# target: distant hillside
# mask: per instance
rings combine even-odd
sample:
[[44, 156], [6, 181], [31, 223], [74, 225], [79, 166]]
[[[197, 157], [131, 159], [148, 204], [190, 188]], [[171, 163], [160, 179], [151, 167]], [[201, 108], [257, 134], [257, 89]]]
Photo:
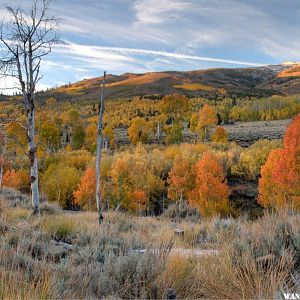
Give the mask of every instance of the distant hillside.
[[[267, 97], [273, 95], [286, 95], [300, 93], [300, 66], [293, 64], [283, 64], [278, 65], [249, 68], [240, 68], [230, 69], [224, 68], [203, 70], [184, 72], [157, 72], [141, 74], [126, 73], [122, 75], [108, 75], [106, 94], [109, 99], [120, 98], [127, 98], [135, 96], [141, 96], [150, 98], [163, 96], [172, 93], [180, 93], [190, 97], [198, 97], [215, 98], [216, 95], [225, 94], [230, 97], [234, 95], [239, 96], [250, 96]], [[43, 99], [51, 97], [55, 97], [59, 100], [91, 100], [99, 98], [102, 77], [88, 79], [47, 91], [39, 94], [39, 98]]]

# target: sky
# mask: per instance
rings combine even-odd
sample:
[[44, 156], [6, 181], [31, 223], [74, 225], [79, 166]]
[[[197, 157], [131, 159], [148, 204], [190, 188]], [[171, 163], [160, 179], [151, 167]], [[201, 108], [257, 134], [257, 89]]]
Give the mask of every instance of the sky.
[[[172, 70], [194, 70], [219, 67], [249, 67], [258, 65], [277, 64], [286, 61], [300, 61], [300, 0], [52, 0], [50, 13], [58, 16], [61, 20], [59, 27], [65, 45], [56, 47], [50, 55], [44, 58], [42, 65], [43, 78], [37, 89], [43, 89], [102, 75], [104, 70], [111, 74], [120, 74], [130, 72], [139, 73]], [[8, 4], [25, 7], [31, 4], [31, 0], [5, 0]], [[12, 81], [0, 79], [0, 87], [9, 87]], [[0, 20], [7, 18], [6, 12], [0, 6]]]

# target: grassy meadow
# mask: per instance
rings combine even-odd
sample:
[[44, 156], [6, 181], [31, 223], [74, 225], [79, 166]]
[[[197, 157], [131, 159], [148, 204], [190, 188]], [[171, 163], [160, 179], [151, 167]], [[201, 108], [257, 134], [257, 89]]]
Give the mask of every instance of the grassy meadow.
[[[231, 219], [188, 217], [175, 220], [168, 216], [168, 210], [161, 217], [138, 217], [127, 213], [111, 212], [104, 215], [104, 223], [100, 227], [97, 223], [97, 214], [93, 212], [65, 212], [55, 205], [43, 202], [40, 217], [32, 217], [29, 198], [12, 189], [5, 189], [1, 192], [0, 221], [0, 299], [60, 299], [99, 298], [147, 298], [151, 299], [166, 298], [169, 293], [176, 293], [177, 298], [232, 299], [259, 299], [282, 298], [283, 291], [299, 291], [300, 237], [300, 215], [291, 211], [276, 213], [267, 212], [259, 220], [250, 221], [245, 218]], [[178, 236], [173, 233], [176, 228], [184, 230], [184, 236]], [[196, 249], [218, 250], [214, 252], [197, 253]], [[142, 253], [135, 250], [148, 249]]]

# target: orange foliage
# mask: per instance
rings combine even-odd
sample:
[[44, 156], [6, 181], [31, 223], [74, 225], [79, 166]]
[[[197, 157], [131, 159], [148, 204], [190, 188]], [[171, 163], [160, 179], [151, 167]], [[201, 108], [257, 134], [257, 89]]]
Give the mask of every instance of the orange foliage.
[[204, 216], [212, 216], [218, 214], [224, 215], [228, 211], [229, 189], [226, 183], [224, 172], [216, 156], [209, 152], [206, 152], [203, 156], [201, 160], [198, 161], [194, 167], [196, 176], [195, 188], [188, 193], [188, 200], [191, 205], [199, 209], [200, 213]]
[[270, 154], [266, 163], [261, 170], [261, 178], [259, 181], [259, 203], [265, 207], [272, 207], [279, 208], [288, 206], [300, 210], [300, 114], [298, 114], [288, 128], [285, 134], [283, 142], [284, 148], [282, 149], [273, 150]]
[[130, 209], [133, 209], [131, 210], [139, 212], [143, 210], [144, 210], [149, 201], [149, 199], [147, 195], [144, 191], [140, 190], [134, 190], [131, 194]]
[[276, 206], [276, 202], [278, 199], [277, 191], [278, 187], [275, 186], [273, 180], [273, 171], [274, 167], [279, 159], [282, 154], [283, 156], [283, 149], [278, 149], [274, 150], [270, 153], [266, 163], [265, 164], [261, 169], [261, 177], [259, 181], [259, 197], [258, 201], [262, 206], [267, 207], [274, 207]]
[[3, 186], [10, 187], [18, 189], [20, 186], [20, 179], [17, 173], [14, 169], [10, 170], [7, 170], [4, 175], [3, 178]]
[[27, 170], [20, 170], [18, 171], [17, 172], [17, 176], [19, 179], [19, 184], [20, 182], [19, 187], [21, 189], [25, 189], [30, 187], [30, 180], [29, 171]]
[[176, 157], [172, 168], [169, 174], [168, 182], [170, 186], [169, 185], [168, 194], [168, 198], [174, 200], [178, 201], [179, 200], [181, 195], [185, 198], [187, 196], [187, 192], [193, 187], [194, 181], [194, 175], [192, 171], [191, 164], [185, 159], [180, 157]]
[[93, 168], [88, 168], [85, 172], [83, 176], [81, 177], [80, 182], [78, 186], [78, 189], [73, 193], [74, 197], [74, 202], [76, 205], [80, 205], [83, 209], [95, 209], [96, 205], [95, 199], [96, 185], [96, 178], [95, 169]]

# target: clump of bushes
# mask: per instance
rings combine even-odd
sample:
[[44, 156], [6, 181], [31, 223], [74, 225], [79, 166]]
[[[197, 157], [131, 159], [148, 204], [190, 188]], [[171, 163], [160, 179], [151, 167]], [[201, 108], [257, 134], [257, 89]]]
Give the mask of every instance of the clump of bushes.
[[185, 201], [180, 204], [171, 204], [165, 211], [162, 216], [166, 218], [173, 219], [184, 219], [196, 222], [200, 220], [201, 218], [200, 214], [198, 209], [189, 206], [186, 201]]
[[233, 253], [232, 256], [234, 264], [243, 267], [241, 264], [241, 259], [246, 252], [256, 263], [258, 268], [263, 270], [281, 260], [284, 259], [292, 265], [295, 270], [300, 264], [300, 231], [298, 226], [293, 228], [292, 223], [288, 218], [292, 218], [294, 217], [286, 215], [287, 219], [280, 217], [276, 220], [271, 220], [270, 216], [265, 216], [252, 225], [253, 226], [246, 227], [237, 235], [232, 244], [232, 249]]
[[20, 206], [26, 208], [32, 207], [31, 206], [31, 204], [29, 196], [21, 193], [21, 192], [13, 188], [9, 188], [5, 187], [5, 188], [0, 189], [0, 210], [2, 205], [8, 207], [15, 207]]
[[60, 240], [68, 242], [73, 238], [76, 236], [76, 229], [75, 224], [72, 219], [68, 218], [65, 217], [67, 216], [51, 216], [47, 217], [44, 217], [41, 224], [41, 227], [44, 232], [48, 234], [52, 237], [58, 240]]

